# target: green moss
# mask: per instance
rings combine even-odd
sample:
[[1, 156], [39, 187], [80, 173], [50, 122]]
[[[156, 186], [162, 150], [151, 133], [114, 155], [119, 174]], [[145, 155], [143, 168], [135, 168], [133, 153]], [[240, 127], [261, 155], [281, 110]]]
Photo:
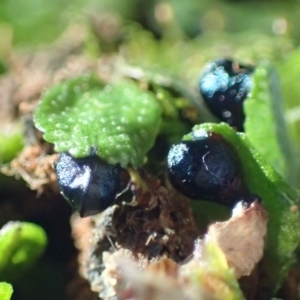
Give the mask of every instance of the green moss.
[[161, 107], [152, 94], [142, 90], [136, 85], [128, 80], [105, 86], [96, 77], [89, 75], [84, 75], [54, 87], [45, 94], [35, 113], [35, 124], [44, 134], [44, 140], [54, 144], [57, 152], [67, 151], [75, 157], [82, 157], [90, 155], [93, 150], [110, 164], [120, 163], [124, 168], [131, 164], [135, 169], [144, 163], [146, 154], [153, 145], [161, 124]]
[[[287, 172], [285, 158], [279, 142], [278, 130], [279, 122], [277, 122], [273, 108], [274, 103], [278, 108], [282, 108], [282, 103], [275, 103], [276, 101], [271, 93], [269, 84], [270, 66], [260, 66], [255, 71], [252, 77], [253, 81], [253, 85], [250, 97], [244, 102], [244, 109], [246, 117], [245, 124], [245, 131], [249, 140], [259, 153], [281, 174], [285, 176]], [[282, 116], [282, 111], [280, 111], [280, 112]]]

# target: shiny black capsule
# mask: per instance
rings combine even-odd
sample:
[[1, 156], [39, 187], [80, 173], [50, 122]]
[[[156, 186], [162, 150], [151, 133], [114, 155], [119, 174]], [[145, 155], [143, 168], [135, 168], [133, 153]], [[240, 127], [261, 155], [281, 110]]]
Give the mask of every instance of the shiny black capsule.
[[83, 158], [73, 158], [70, 154], [63, 152], [60, 157], [55, 167], [57, 175], [59, 187], [62, 194], [68, 201], [75, 210], [79, 212], [81, 217], [91, 216], [101, 212], [113, 204], [118, 192], [120, 191], [121, 173], [121, 167], [108, 164], [95, 155]]
[[219, 134], [213, 133], [206, 136], [196, 138], [191, 141], [182, 141], [172, 146], [168, 155], [168, 171], [171, 184], [181, 193], [191, 199], [208, 200], [233, 206], [237, 199], [246, 193], [246, 188], [243, 181], [238, 155], [231, 145]]
[[242, 65], [232, 60], [226, 59], [221, 59], [208, 63], [205, 67], [199, 82], [199, 90], [206, 104], [212, 113], [221, 120], [240, 131], [244, 130], [243, 123], [244, 125], [245, 115], [243, 109], [243, 103], [252, 88], [252, 84], [251, 73], [254, 71], [254, 67]]

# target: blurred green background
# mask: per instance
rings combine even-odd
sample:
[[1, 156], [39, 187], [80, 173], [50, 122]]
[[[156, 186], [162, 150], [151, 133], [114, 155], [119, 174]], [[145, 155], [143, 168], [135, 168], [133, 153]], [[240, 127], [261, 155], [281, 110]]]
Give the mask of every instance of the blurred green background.
[[300, 37], [299, 23], [300, 9], [299, 1], [293, 0], [276, 1], [272, 0], [250, 0], [246, 1], [240, 0], [230, 1], [210, 0], [212, 1], [198, 0], [181, 1], [177, 0], [164, 1], [124, 0], [51, 0], [0, 0], [0, 43], [2, 48], [9, 43], [20, 46], [37, 45], [45, 44], [55, 40], [71, 22], [80, 22], [92, 14], [102, 14], [109, 12], [124, 20], [135, 20], [152, 31], [158, 36], [162, 35], [163, 24], [170, 22], [176, 23], [180, 29], [189, 37], [194, 37], [200, 34], [208, 34], [225, 31], [232, 32], [242, 32], [246, 30], [253, 30], [271, 35], [288, 35], [298, 44]]

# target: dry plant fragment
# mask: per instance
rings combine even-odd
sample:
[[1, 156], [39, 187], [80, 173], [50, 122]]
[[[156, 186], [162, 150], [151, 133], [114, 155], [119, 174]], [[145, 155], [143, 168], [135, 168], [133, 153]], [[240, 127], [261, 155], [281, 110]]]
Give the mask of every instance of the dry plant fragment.
[[179, 265], [174, 262], [173, 260], [166, 257], [163, 257], [158, 261], [151, 263], [146, 269], [149, 273], [151, 272], [154, 274], [152, 275], [160, 274], [171, 277], [176, 278], [178, 277]]
[[79, 272], [81, 275], [86, 274], [86, 267], [83, 262], [85, 261], [87, 254], [89, 250], [90, 244], [92, 237], [92, 233], [94, 224], [92, 218], [90, 217], [85, 218], [81, 218], [78, 214], [73, 214], [71, 218], [72, 234], [76, 248], [81, 251], [80, 252], [78, 259], [79, 264], [80, 268], [79, 267]]
[[58, 154], [46, 155], [40, 146], [26, 146], [23, 150], [18, 156], [7, 165], [2, 167], [1, 170], [5, 175], [12, 176], [19, 176], [29, 185], [30, 189], [39, 191], [37, 193], [42, 193], [46, 186], [51, 188], [52, 190], [57, 191], [56, 175], [52, 165], [56, 162], [58, 158]]
[[[130, 260], [122, 259], [118, 261], [118, 265], [121, 275], [118, 293], [119, 299], [123, 300], [127, 299], [150, 300], [162, 300], [164, 299], [181, 300], [187, 299], [185, 291], [183, 286], [176, 280], [172, 277], [159, 271], [155, 272], [156, 271], [147, 269], [143, 271], [140, 270], [134, 262]], [[159, 264], [160, 262], [155, 263]], [[165, 264], [166, 262], [162, 263]]]
[[267, 213], [262, 205], [256, 201], [251, 204], [251, 206], [244, 210], [237, 206], [233, 211], [231, 219], [225, 222], [217, 222], [209, 227], [208, 232], [205, 238], [206, 239], [216, 242], [224, 253], [229, 265], [234, 268], [237, 279], [243, 276], [249, 276], [258, 262], [262, 259], [264, 248], [264, 241], [267, 231]]
[[213, 242], [209, 242], [197, 239], [195, 251], [201, 250], [201, 256], [194, 255], [193, 259], [183, 265], [178, 265], [168, 258], [163, 258], [154, 263], [150, 262], [148, 267], [141, 270], [134, 260], [124, 259], [124, 257], [120, 257], [116, 259], [116, 263], [119, 274], [119, 278], [117, 286], [117, 291], [118, 299], [125, 300], [163, 300], [167, 299], [186, 300], [243, 300], [244, 298], [235, 279], [234, 272], [228, 266], [224, 255], [219, 247]]

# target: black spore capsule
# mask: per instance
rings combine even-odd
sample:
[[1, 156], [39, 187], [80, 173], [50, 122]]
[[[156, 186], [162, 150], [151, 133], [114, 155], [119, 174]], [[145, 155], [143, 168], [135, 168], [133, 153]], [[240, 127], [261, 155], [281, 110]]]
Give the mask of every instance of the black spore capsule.
[[182, 141], [172, 146], [168, 155], [168, 171], [171, 184], [181, 193], [191, 199], [208, 200], [232, 206], [238, 198], [245, 194], [247, 190], [243, 181], [240, 162], [238, 155], [234, 149], [221, 135], [215, 133], [211, 133], [203, 137], [198, 137], [191, 141]]
[[81, 217], [91, 216], [101, 212], [113, 204], [118, 192], [120, 192], [121, 178], [121, 167], [118, 165], [110, 165], [95, 155], [83, 158], [75, 158], [63, 151], [55, 167], [57, 175], [59, 187], [62, 194], [68, 201], [75, 210], [79, 212]]
[[244, 131], [243, 127], [245, 116], [243, 109], [243, 103], [252, 88], [252, 80], [250, 75], [254, 71], [254, 67], [242, 65], [232, 60], [226, 59], [220, 59], [215, 61], [208, 63], [203, 70], [199, 83], [199, 90], [206, 104], [213, 114], [221, 120], [236, 128], [239, 131]]

